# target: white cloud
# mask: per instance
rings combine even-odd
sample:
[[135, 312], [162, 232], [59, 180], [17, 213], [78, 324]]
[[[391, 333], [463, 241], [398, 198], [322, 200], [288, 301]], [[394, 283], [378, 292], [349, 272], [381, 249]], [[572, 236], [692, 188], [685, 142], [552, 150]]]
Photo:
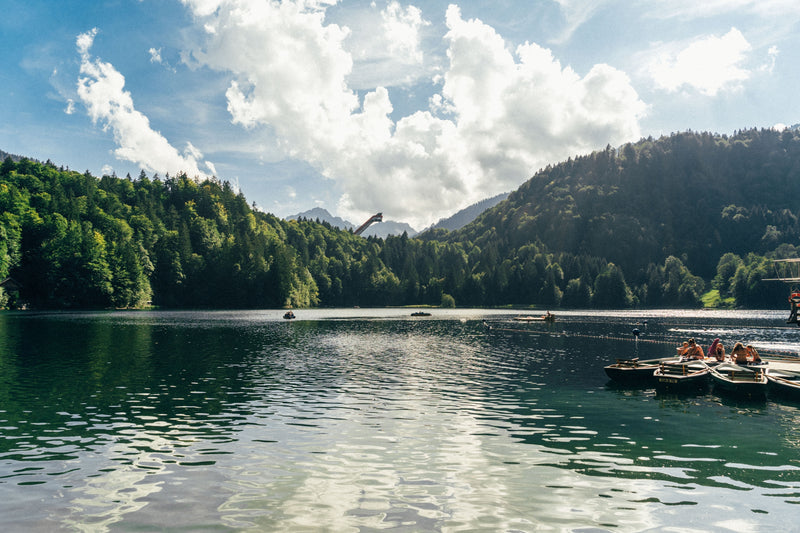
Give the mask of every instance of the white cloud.
[[[269, 123], [286, 142], [285, 147], [290, 154], [303, 158], [314, 157], [315, 147], [323, 140], [336, 134], [328, 128], [345, 120], [358, 105], [358, 99], [344, 84], [352, 66], [352, 59], [342, 48], [341, 43], [348, 33], [346, 29], [331, 25], [323, 25], [324, 14], [316, 9], [308, 9], [302, 4], [287, 2], [280, 3], [240, 0], [221, 1], [202, 26], [208, 28], [205, 45], [191, 52], [195, 60], [217, 70], [233, 72], [235, 78], [226, 93], [233, 122], [248, 127]], [[206, 12], [208, 1], [184, 0], [200, 17]]]
[[[493, 29], [477, 20], [463, 21], [458, 9], [451, 5], [447, 14], [450, 65], [442, 92], [456, 114], [459, 145], [467, 149], [465, 156], [475, 158], [481, 191], [494, 193], [511, 188], [542, 166], [597, 147], [638, 138], [640, 134], [638, 120], [646, 111], [625, 74], [607, 65], [596, 65], [582, 78], [569, 67], [563, 68], [550, 51], [533, 43], [525, 43], [516, 49], [517, 60], [508, 52], [502, 39]], [[504, 189], [490, 190], [491, 183], [501, 183]]]
[[431, 23], [423, 18], [421, 10], [414, 6], [403, 6], [396, 0], [392, 0], [381, 9], [373, 2], [369, 7], [349, 7], [347, 12], [338, 14], [347, 21], [347, 36], [342, 45], [352, 57], [352, 69], [346, 80], [351, 89], [371, 89], [378, 86], [391, 87], [412, 85], [421, 79], [427, 79], [434, 66], [424, 52], [422, 47], [423, 35]]
[[381, 13], [383, 20], [382, 28], [387, 42], [389, 52], [397, 56], [412, 62], [421, 63], [423, 59], [423, 53], [419, 46], [421, 27], [431, 24], [422, 18], [420, 9], [414, 6], [408, 6], [405, 10], [397, 1], [392, 0]]
[[117, 158], [133, 162], [148, 171], [177, 173], [182, 171], [193, 177], [206, 175], [198, 168], [202, 155], [189, 143], [185, 154], [181, 155], [160, 133], [152, 129], [147, 117], [135, 109], [130, 93], [124, 89], [125, 79], [112, 65], [91, 57], [89, 51], [98, 30], [94, 29], [77, 37], [77, 49], [81, 56], [80, 75], [77, 88], [77, 93], [94, 123], [102, 122], [104, 130], [111, 129], [118, 147], [113, 153]]
[[[645, 17], [661, 20], [678, 28], [692, 27], [697, 23], [714, 28], [724, 20], [735, 21], [734, 25], [745, 28], [749, 43], [755, 51], [767, 50], [775, 47], [776, 43], [785, 43], [786, 48], [792, 47], [797, 34], [797, 27], [800, 22], [800, 11], [797, 0], [706, 0], [699, 2], [695, 0], [671, 0], [667, 2], [653, 2], [649, 0], [637, 0], [641, 13]], [[773, 58], [768, 51], [768, 60], [765, 66], [754, 67], [750, 69], [769, 73], [769, 61]]]
[[86, 33], [80, 34], [77, 38], [76, 43], [78, 50], [79, 54], [82, 56], [86, 55], [93, 44], [95, 38], [98, 32], [98, 28], [94, 28]]
[[[527, 42], [512, 54], [496, 31], [478, 20], [464, 21], [457, 6], [447, 9], [448, 68], [431, 111], [419, 111], [395, 121], [390, 118], [393, 108], [387, 89], [376, 85], [360, 99], [348, 84], [353, 65], [348, 28], [326, 23], [319, 4], [278, 3], [242, 0], [219, 0], [210, 11], [208, 1], [183, 0], [193, 11], [200, 28], [207, 27], [205, 41], [190, 52], [198, 63], [232, 74], [232, 81], [226, 93], [232, 122], [250, 128], [266, 125], [276, 134], [288, 155], [307, 161], [344, 191], [339, 201], [339, 215], [357, 221], [377, 211], [419, 227], [485, 197], [513, 189], [542, 166], [592, 149], [639, 138], [638, 120], [646, 110], [625, 74], [607, 65], [596, 65], [583, 77], [556, 61], [549, 50]], [[422, 15], [393, 3], [383, 12], [388, 19], [419, 27]]]
[[773, 45], [768, 49], [767, 54], [767, 59], [765, 63], [759, 67], [759, 71], [765, 72], [769, 74], [773, 73], [779, 53], [778, 47]]
[[560, 6], [562, 14], [565, 20], [565, 26], [558, 38], [553, 40], [557, 43], [563, 43], [570, 39], [577, 29], [593, 17], [600, 8], [609, 3], [610, 0], [553, 0]]
[[150, 55], [150, 61], [153, 63], [162, 63], [161, 51], [161, 47], [157, 49], [152, 47], [148, 51]]
[[735, 90], [741, 87], [742, 82], [750, 78], [751, 73], [744, 65], [752, 47], [739, 30], [732, 27], [729, 32], [721, 37], [711, 36], [696, 40], [677, 53], [663, 53], [653, 60], [649, 67], [650, 73], [657, 86], [662, 89], [673, 92], [685, 86], [690, 87], [707, 96], [713, 96], [723, 90]]
[[646, 0], [642, 3], [648, 7], [646, 14], [653, 17], [665, 19], [673, 18], [684, 20], [692, 20], [700, 18], [709, 18], [731, 13], [751, 13], [759, 17], [770, 18], [776, 17], [783, 18], [788, 15], [795, 19], [799, 16], [796, 0], [704, 0], [700, 3], [696, 0], [671, 0], [667, 2], [651, 2]]

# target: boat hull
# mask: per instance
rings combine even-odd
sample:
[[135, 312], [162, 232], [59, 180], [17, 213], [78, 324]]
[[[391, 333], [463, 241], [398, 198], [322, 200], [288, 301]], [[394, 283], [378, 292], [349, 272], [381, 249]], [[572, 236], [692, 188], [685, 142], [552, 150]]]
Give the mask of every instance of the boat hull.
[[689, 362], [667, 363], [662, 363], [654, 373], [657, 388], [665, 390], [677, 391], [684, 390], [694, 390], [703, 388], [707, 386], [709, 377], [709, 368], [701, 361], [687, 361]]
[[715, 368], [710, 368], [710, 375], [713, 381], [715, 389], [739, 396], [755, 398], [765, 396], [767, 389], [767, 378], [763, 371], [759, 369], [752, 369], [730, 364], [722, 364]]
[[605, 372], [610, 379], [616, 382], [628, 384], [634, 384], [639, 383], [646, 384], [655, 382], [654, 373], [658, 368], [658, 365], [650, 365], [628, 366], [617, 364], [604, 367]]
[[604, 367], [604, 371], [610, 379], [619, 383], [649, 385], [655, 383], [654, 373], [662, 363], [671, 361], [678, 362], [675, 358], [666, 357], [665, 358], [641, 360], [637, 358], [630, 359], [618, 358], [615, 363]]
[[797, 401], [800, 401], [800, 377], [790, 374], [783, 374], [779, 372], [770, 371], [767, 375], [769, 394]]

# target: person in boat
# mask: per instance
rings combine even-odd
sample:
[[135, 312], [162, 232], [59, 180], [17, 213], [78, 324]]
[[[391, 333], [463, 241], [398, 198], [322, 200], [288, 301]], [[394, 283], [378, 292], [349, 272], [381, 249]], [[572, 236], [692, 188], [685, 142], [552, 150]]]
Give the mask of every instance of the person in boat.
[[717, 345], [715, 353], [715, 357], [717, 361], [722, 362], [725, 360], [726, 355], [724, 347], [722, 343], [721, 342]]
[[709, 348], [707, 354], [707, 358], [711, 359], [712, 358], [716, 359], [716, 360], [721, 362], [725, 359], [725, 354], [724, 347], [719, 338], [715, 338]]
[[677, 354], [679, 357], [683, 357], [684, 355], [688, 350], [689, 349], [689, 345], [688, 341], [684, 341], [681, 346], [677, 347]]
[[747, 350], [744, 345], [740, 342], [736, 342], [731, 353], [731, 358], [734, 363], [738, 365], [745, 365], [749, 362], [747, 358], [748, 354]]
[[792, 324], [796, 323], [800, 324], [798, 321], [798, 310], [800, 310], [800, 292], [795, 292], [793, 291], [790, 295], [789, 300], [791, 307], [790, 315], [787, 321], [787, 324]]
[[696, 342], [694, 338], [690, 338], [687, 342], [687, 346], [685, 350], [680, 353], [680, 357], [688, 359], [704, 359], [705, 357], [702, 349]]
[[707, 353], [707, 358], [711, 358], [716, 357], [716, 349], [720, 342], [720, 338], [715, 338], [711, 345], [710, 345], [708, 350]]
[[751, 345], [747, 345], [745, 349], [746, 349], [749, 359], [750, 364], [759, 364], [763, 362], [759, 355], [755, 348]]

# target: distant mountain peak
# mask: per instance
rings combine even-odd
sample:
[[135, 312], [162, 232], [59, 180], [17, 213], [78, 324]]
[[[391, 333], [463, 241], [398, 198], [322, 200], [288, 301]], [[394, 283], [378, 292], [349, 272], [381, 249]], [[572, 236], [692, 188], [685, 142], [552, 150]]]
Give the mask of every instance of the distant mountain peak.
[[[333, 215], [325, 209], [320, 207], [316, 207], [306, 211], [286, 217], [287, 220], [296, 220], [302, 218], [309, 220], [317, 220], [328, 223], [332, 226], [345, 230], [354, 230], [357, 226], [351, 222]], [[416, 235], [417, 231], [407, 223], [387, 220], [372, 225], [361, 234], [364, 237], [375, 236], [381, 238], [385, 238], [391, 235], [401, 235], [405, 232], [410, 236]]]
[[350, 229], [354, 229], [356, 226], [352, 223], [339, 217], [333, 215], [325, 209], [320, 207], [315, 207], [311, 209], [294, 215], [287, 216], [285, 220], [296, 220], [302, 218], [309, 220], [319, 220], [322, 222], [327, 222], [333, 226], [345, 230]]
[[441, 228], [450, 231], [454, 231], [462, 228], [477, 218], [482, 213], [498, 204], [507, 198], [510, 193], [506, 192], [490, 198], [485, 199], [471, 205], [457, 212], [449, 217], [440, 219], [439, 221], [422, 231], [424, 232]]

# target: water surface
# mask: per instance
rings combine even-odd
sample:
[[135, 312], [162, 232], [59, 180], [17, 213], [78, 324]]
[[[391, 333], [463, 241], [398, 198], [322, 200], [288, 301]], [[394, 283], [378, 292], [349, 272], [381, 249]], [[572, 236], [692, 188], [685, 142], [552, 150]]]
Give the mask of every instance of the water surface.
[[[410, 318], [410, 310], [300, 310], [296, 321], [281, 320], [282, 311], [183, 312], [0, 313], [0, 530], [9, 531], [587, 531], [796, 531], [800, 497], [800, 405], [779, 401], [741, 401], [710, 390], [691, 395], [663, 395], [652, 389], [621, 388], [609, 383], [601, 367], [620, 356], [660, 357], [674, 353], [674, 344], [690, 335], [707, 345], [715, 336], [730, 346], [738, 339], [755, 344], [764, 353], [798, 352], [800, 330], [783, 325], [784, 312], [560, 312], [555, 324], [513, 322], [511, 312], [475, 310], [434, 311], [430, 318]], [[634, 326], [643, 332], [636, 343], [631, 333]]]

